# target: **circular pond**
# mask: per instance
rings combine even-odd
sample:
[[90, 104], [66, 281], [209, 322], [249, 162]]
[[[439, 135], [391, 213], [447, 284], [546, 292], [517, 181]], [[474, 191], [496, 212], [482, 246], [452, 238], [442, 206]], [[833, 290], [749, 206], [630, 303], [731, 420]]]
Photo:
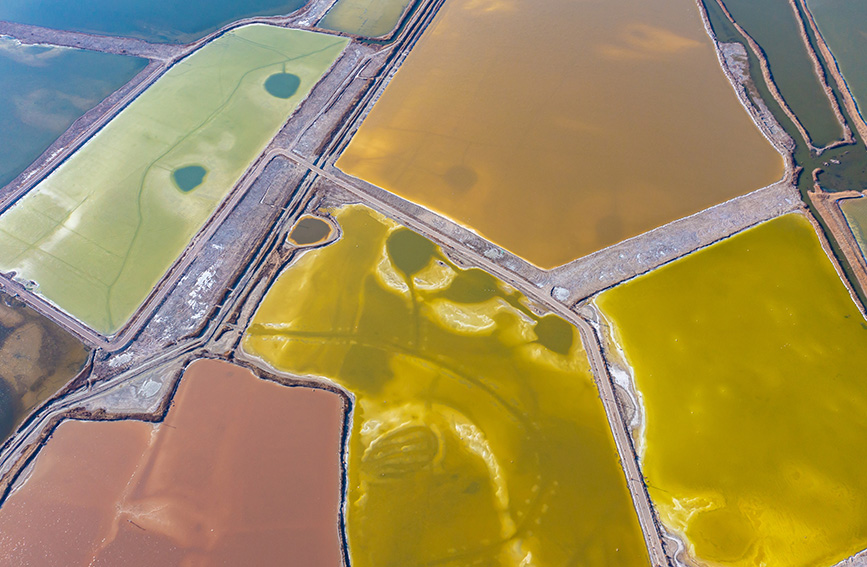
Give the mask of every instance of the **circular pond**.
[[322, 242], [330, 236], [333, 227], [326, 221], [320, 218], [309, 216], [299, 220], [290, 233], [289, 238], [293, 243], [300, 246], [304, 246]]
[[175, 170], [172, 175], [175, 183], [180, 190], [184, 192], [192, 191], [202, 183], [208, 171], [204, 167], [197, 165], [190, 165]]
[[287, 99], [294, 95], [298, 90], [301, 80], [297, 75], [283, 72], [273, 74], [266, 79], [264, 86], [267, 92], [273, 96], [279, 98]]

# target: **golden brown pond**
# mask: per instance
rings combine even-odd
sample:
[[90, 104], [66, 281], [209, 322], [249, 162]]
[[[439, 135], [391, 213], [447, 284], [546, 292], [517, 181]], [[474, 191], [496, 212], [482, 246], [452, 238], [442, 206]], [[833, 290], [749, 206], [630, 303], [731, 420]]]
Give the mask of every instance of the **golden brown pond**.
[[343, 235], [336, 243], [306, 253], [283, 273], [266, 296], [244, 338], [244, 349], [284, 371], [328, 377], [356, 395], [348, 457], [347, 522], [350, 558], [354, 567], [508, 565], [646, 566], [648, 562], [643, 540], [605, 415], [575, 328], [555, 315], [537, 316], [524, 305], [524, 296], [479, 269], [462, 270], [447, 260], [433, 243], [360, 205], [336, 211]]
[[87, 359], [88, 351], [80, 342], [57, 325], [19, 301], [0, 292], [0, 442], [37, 406], [55, 394], [79, 372]]
[[443, 7], [337, 163], [342, 170], [446, 214], [541, 267], [553, 267], [655, 227], [779, 180], [784, 163], [748, 117], [721, 70], [711, 41], [706, 34], [694, 0], [613, 0], [602, 2], [507, 0], [452, 0]]
[[301, 565], [315, 567], [340, 566], [342, 554], [338, 528], [340, 489], [340, 449], [343, 413], [341, 398], [330, 392], [306, 388], [291, 388], [258, 379], [250, 371], [224, 362], [208, 360], [195, 362], [186, 372], [165, 421], [158, 425], [137, 421], [101, 422], [69, 421], [61, 424], [37, 457], [31, 477], [0, 507], [0, 565], [129, 566]]

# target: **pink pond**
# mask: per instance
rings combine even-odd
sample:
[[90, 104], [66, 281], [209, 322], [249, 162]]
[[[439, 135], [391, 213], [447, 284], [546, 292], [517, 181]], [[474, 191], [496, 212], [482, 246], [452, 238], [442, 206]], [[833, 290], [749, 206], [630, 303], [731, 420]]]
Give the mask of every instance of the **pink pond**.
[[221, 361], [199, 360], [188, 367], [164, 423], [154, 424], [137, 421], [94, 422], [68, 421], [61, 424], [37, 457], [28, 479], [0, 506], [0, 565], [43, 566], [200, 566], [279, 565], [313, 567], [335, 567], [342, 564], [339, 512], [341, 488], [340, 441], [343, 424], [343, 401], [335, 393], [304, 387], [287, 387], [260, 379], [246, 369]]

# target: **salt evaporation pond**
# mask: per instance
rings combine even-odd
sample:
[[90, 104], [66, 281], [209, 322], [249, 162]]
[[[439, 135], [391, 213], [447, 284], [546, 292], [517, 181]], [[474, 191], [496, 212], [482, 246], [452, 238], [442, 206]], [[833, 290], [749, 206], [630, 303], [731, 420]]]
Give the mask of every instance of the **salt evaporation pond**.
[[347, 527], [350, 561], [354, 567], [445, 565], [526, 565], [647, 566], [650, 562], [608, 423], [576, 329], [558, 316], [534, 314], [520, 293], [480, 270], [457, 268], [433, 243], [369, 209], [358, 205], [338, 209], [333, 215], [343, 231], [340, 241], [305, 253], [286, 269], [265, 297], [243, 339], [244, 351], [285, 372], [329, 378], [356, 396], [348, 452]]
[[614, 333], [633, 369], [646, 412], [645, 453], [641, 463], [651, 497], [666, 528], [686, 539], [690, 555], [702, 565], [806, 567], [835, 564], [867, 547], [867, 392], [864, 387], [864, 369], [867, 365], [867, 324], [821, 246], [812, 224], [801, 214], [791, 214], [765, 223], [603, 293], [596, 301], [614, 326]]
[[187, 368], [164, 423], [154, 424], [132, 420], [104, 422], [68, 421], [61, 424], [37, 456], [31, 474], [0, 506], [0, 559], [6, 565], [131, 566], [245, 565], [255, 558], [256, 565], [296, 565], [330, 567], [341, 564], [342, 553], [339, 523], [341, 488], [341, 438], [344, 406], [341, 397], [329, 391], [300, 387], [291, 388], [257, 378], [248, 370], [222, 361], [199, 360]]

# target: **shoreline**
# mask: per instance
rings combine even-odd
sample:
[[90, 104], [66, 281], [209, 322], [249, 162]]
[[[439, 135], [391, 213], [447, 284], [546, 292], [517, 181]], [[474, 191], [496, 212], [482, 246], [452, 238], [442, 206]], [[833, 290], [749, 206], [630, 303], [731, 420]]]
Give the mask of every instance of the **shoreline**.
[[[617, 327], [595, 302], [596, 295], [576, 310], [589, 324], [596, 336], [599, 352], [612, 383], [617, 404], [621, 409], [620, 418], [635, 450], [636, 463], [647, 493], [651, 511], [658, 529], [661, 543], [669, 560], [673, 562], [674, 567], [707, 567], [694, 559], [690, 554], [691, 544], [686, 535], [675, 531], [663, 521], [654, 501], [650, 496], [642, 468], [647, 445], [646, 440], [646, 409], [643, 396], [636, 384], [634, 370], [627, 360], [626, 354], [617, 337]], [[631, 420], [622, 411], [623, 402], [620, 395], [627, 395], [636, 411]], [[623, 374], [626, 384], [622, 386], [615, 376], [619, 372]]]

